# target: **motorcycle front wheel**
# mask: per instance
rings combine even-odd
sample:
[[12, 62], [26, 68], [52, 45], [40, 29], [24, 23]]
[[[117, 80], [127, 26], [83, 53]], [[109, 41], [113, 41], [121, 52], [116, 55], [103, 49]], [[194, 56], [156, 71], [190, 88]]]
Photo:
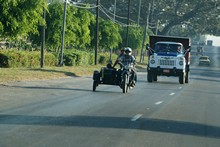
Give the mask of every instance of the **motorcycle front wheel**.
[[128, 91], [128, 87], [129, 89], [127, 82], [128, 84], [128, 75], [126, 73], [123, 77], [122, 85], [122, 89], [123, 93], [127, 93]]

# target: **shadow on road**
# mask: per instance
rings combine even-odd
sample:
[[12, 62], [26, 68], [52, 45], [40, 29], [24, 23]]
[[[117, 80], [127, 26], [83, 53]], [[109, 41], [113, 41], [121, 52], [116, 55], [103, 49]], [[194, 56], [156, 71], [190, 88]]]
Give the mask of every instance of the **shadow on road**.
[[[91, 84], [91, 89], [81, 88], [76, 88], [60, 87], [54, 87], [38, 86], [18, 86], [12, 85], [14, 86], [9, 86], [7, 87], [22, 88], [36, 90], [61, 90], [76, 91], [88, 92], [99, 93], [112, 93], [110, 94], [116, 93], [120, 93], [122, 92], [117, 90], [118, 91], [109, 91], [109, 89], [105, 89], [99, 90], [99, 89], [94, 92], [92, 89], [92, 85]], [[114, 87], [118, 87], [119, 90], [121, 89], [119, 88], [121, 87], [117, 86]], [[112, 86], [111, 84], [110, 86]]]
[[67, 117], [57, 116], [59, 117], [51, 116], [41, 116], [19, 115], [14, 115], [0, 114], [0, 123], [1, 125], [5, 124], [10, 125], [28, 125], [57, 126], [80, 127], [88, 127], [107, 128], [130, 129], [142, 130], [147, 131], [153, 131], [157, 132], [172, 133], [186, 135], [200, 136], [201, 137], [216, 138], [220, 139], [220, 127], [216, 126], [207, 125], [196, 123], [180, 121], [169, 120], [157, 119], [145, 119], [143, 118], [136, 121], [131, 121], [131, 118], [123, 117], [116, 117], [94, 116], [71, 116]]
[[69, 90], [82, 91], [92, 91], [92, 87], [91, 90], [89, 89], [75, 88], [60, 87], [50, 87], [36, 86], [9, 86], [11, 87], [22, 88], [29, 89], [44, 90]]
[[63, 73], [67, 76], [72, 76], [77, 77], [77, 75], [75, 73], [63, 71], [54, 70], [42, 69], [27, 69], [30, 70], [37, 71], [48, 72], [52, 72]]

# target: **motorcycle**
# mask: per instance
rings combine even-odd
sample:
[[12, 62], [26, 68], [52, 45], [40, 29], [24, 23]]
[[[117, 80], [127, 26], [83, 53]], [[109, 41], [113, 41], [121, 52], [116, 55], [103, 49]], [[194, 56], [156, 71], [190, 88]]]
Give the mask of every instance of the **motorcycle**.
[[135, 72], [131, 69], [133, 69], [133, 65], [131, 64], [123, 65], [121, 62], [121, 72], [122, 70], [121, 77], [121, 81], [120, 85], [121, 84], [120, 86], [123, 92], [123, 93], [127, 93], [129, 90], [130, 89], [134, 87], [134, 81], [132, 79], [132, 72]]
[[95, 70], [93, 74], [93, 91], [96, 91], [96, 88], [101, 84], [111, 85], [115, 85], [119, 86], [122, 90], [123, 93], [127, 93], [128, 91], [134, 87], [135, 83], [132, 79], [132, 71], [133, 67], [131, 64], [125, 65], [124, 65], [121, 63], [119, 63], [120, 67], [120, 69], [113, 68], [111, 65], [107, 64], [107, 66], [100, 69], [102, 70], [99, 71]]

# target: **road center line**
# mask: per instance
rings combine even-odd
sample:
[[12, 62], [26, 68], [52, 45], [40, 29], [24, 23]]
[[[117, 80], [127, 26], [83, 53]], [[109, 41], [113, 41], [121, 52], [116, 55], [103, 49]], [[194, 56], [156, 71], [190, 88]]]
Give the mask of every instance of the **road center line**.
[[138, 114], [134, 116], [131, 120], [131, 121], [135, 121], [139, 119], [143, 114]]
[[174, 93], [170, 93], [171, 96], [176, 94]]
[[163, 101], [159, 101], [154, 104], [158, 105], [160, 104], [163, 103]]

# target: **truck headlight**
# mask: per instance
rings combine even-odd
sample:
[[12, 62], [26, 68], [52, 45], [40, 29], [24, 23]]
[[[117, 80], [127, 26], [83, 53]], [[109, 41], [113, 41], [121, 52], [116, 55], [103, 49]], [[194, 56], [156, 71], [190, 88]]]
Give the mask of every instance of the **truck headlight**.
[[150, 63], [153, 64], [155, 63], [155, 60], [151, 60]]
[[179, 61], [179, 65], [183, 65], [183, 61]]

